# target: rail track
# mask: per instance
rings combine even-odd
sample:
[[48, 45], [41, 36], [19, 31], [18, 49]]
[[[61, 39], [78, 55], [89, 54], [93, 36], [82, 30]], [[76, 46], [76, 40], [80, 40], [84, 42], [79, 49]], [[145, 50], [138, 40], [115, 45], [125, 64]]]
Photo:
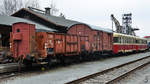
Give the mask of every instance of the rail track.
[[0, 64], [0, 82], [3, 78], [4, 79], [12, 77], [19, 75], [19, 72], [17, 71], [18, 69], [18, 64], [16, 63], [9, 63], [5, 64]]
[[[109, 73], [119, 73], [121, 72], [120, 70], [118, 70], [118, 69], [123, 67], [126, 66], [130, 65], [135, 66], [131, 64], [135, 63], [139, 65], [138, 67], [134, 67], [137, 69], [149, 63], [150, 57], [150, 56], [148, 56], [131, 62], [129, 62], [125, 64], [120, 65], [106, 70], [100, 72], [87, 76], [80, 79], [75, 80], [67, 83], [65, 84], [79, 84], [77, 83], [81, 84], [85, 83], [87, 84], [96, 83], [100, 84], [98, 83], [103, 84], [109, 84], [116, 81], [125, 76], [129, 73], [132, 73], [130, 72], [126, 72], [129, 70], [126, 70], [122, 69], [122, 71], [123, 73], [124, 71], [124, 74], [120, 74], [119, 77], [108, 77], [112, 74], [109, 75]], [[41, 70], [40, 71], [39, 66], [33, 68], [35, 69], [32, 70], [26, 70], [24, 66], [23, 67], [22, 69], [24, 70], [20, 72], [18, 72], [18, 66], [20, 66], [16, 63], [9, 63], [7, 64], [0, 64], [0, 81], [4, 79], [5, 79], [16, 76], [21, 75], [28, 73], [39, 72], [40, 74]], [[143, 61], [144, 60], [143, 64], [139, 61]], [[132, 70], [133, 68], [132, 66], [131, 69], [133, 72], [135, 70]], [[116, 72], [116, 70], [120, 71], [118, 72]], [[139, 62], [141, 63], [138, 63]]]
[[6, 64], [0, 64], [0, 74], [8, 72], [12, 72], [17, 70], [18, 68], [18, 64], [16, 63], [8, 63]]
[[117, 82], [118, 81], [123, 78], [127, 76], [133, 72], [139, 69], [140, 69], [145, 66], [149, 64], [150, 64], [150, 56], [149, 56], [139, 59], [123, 64], [120, 65], [112, 68], [101, 71], [87, 76], [80, 78], [79, 79], [68, 82], [65, 84], [116, 84]]
[[33, 63], [33, 68], [32, 66], [29, 70], [29, 68], [24, 66], [25, 65], [22, 65], [21, 70], [22, 71], [18, 71], [19, 64], [17, 63], [9, 63], [5, 64], [0, 64], [0, 81], [3, 79], [5, 79], [16, 76], [27, 74], [28, 73], [39, 72], [42, 70], [40, 68], [41, 66], [34, 64]]

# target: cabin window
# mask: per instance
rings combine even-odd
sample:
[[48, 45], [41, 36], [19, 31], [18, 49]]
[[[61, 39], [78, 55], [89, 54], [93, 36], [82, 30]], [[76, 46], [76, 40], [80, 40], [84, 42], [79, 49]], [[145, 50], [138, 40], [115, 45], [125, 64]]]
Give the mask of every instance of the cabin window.
[[114, 43], [119, 43], [119, 41], [118, 37], [114, 37]]
[[20, 29], [17, 29], [17, 32], [20, 32]]

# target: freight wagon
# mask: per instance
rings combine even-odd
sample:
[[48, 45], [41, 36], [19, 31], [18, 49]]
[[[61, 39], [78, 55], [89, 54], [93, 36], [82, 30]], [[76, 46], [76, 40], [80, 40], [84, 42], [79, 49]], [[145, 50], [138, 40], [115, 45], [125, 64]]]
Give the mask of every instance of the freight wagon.
[[70, 26], [67, 32], [65, 33], [59, 33], [47, 31], [37, 31], [35, 25], [22, 22], [18, 22], [20, 23], [14, 23], [13, 26], [12, 31], [10, 35], [10, 47], [13, 57], [16, 61], [20, 61], [27, 65], [31, 65], [32, 63], [45, 64], [50, 64], [54, 60], [64, 62], [68, 59], [80, 60], [87, 59], [91, 59], [97, 57], [101, 58], [102, 54], [116, 54], [132, 52], [143, 51], [147, 49], [147, 40], [143, 38], [127, 35], [117, 33], [113, 33], [112, 31], [95, 26], [93, 26], [85, 24], [77, 24]]
[[11, 50], [13, 57], [16, 61], [23, 60], [25, 61], [23, 62], [31, 63], [35, 62], [39, 64], [43, 64], [51, 62], [53, 59], [56, 60], [64, 61], [67, 58], [75, 58], [79, 59], [84, 58], [92, 58], [93, 54], [97, 54], [99, 55], [96, 55], [100, 57], [102, 53], [112, 53], [113, 49], [113, 33], [110, 31], [102, 29], [101, 30], [93, 29], [94, 27], [88, 25], [82, 24], [77, 24], [69, 28], [67, 33], [43, 32], [36, 32], [36, 30], [35, 25], [22, 22], [21, 22], [13, 24], [13, 25], [10, 42]]

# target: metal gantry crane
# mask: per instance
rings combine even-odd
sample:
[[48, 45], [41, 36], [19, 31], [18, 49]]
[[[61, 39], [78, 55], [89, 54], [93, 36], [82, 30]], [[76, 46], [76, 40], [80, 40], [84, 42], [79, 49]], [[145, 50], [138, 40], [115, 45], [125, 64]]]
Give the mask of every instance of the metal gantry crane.
[[119, 22], [114, 16], [115, 15], [111, 14], [111, 18], [112, 22], [116, 23], [115, 24], [117, 34], [118, 33], [122, 33], [122, 27]]
[[[135, 32], [133, 32], [140, 29], [136, 28], [132, 28], [132, 14], [130, 13], [128, 14], [123, 14], [122, 17], [122, 27], [119, 22], [116, 18], [115, 18], [113, 14], [111, 14], [111, 18], [112, 22], [113, 25], [113, 21], [115, 23], [116, 31], [115, 32], [119, 33], [123, 33], [124, 34], [136, 36]], [[114, 26], [112, 26], [112, 27], [113, 27]]]

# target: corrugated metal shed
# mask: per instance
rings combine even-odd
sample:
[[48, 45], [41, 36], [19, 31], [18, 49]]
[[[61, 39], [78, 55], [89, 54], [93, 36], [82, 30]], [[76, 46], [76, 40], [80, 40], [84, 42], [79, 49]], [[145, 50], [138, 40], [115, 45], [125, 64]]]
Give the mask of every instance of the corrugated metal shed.
[[80, 22], [67, 19], [66, 19], [62, 17], [55, 16], [51, 15], [47, 15], [43, 13], [36, 12], [32, 10], [31, 11], [39, 15], [40, 16], [41, 16], [46, 19], [55, 23], [56, 24], [67, 27], [68, 28], [72, 26], [73, 25], [79, 24], [83, 24], [87, 25], [93, 29], [103, 31], [110, 33], [114, 33], [113, 32], [112, 30], [107, 28], [103, 28], [101, 27], [88, 24]]
[[13, 14], [14, 17], [17, 13], [20, 14], [17, 12], [26, 11], [33, 14], [34, 15], [35, 15], [41, 18], [42, 19], [49, 21], [49, 22], [59, 26], [64, 26], [62, 27], [68, 28], [66, 30], [72, 26], [78, 24], [84, 24], [89, 26], [90, 28], [91, 26], [91, 29], [103, 31], [107, 32], [112, 33], [112, 30], [110, 29], [100, 27], [91, 25], [84, 23], [80, 22], [67, 19], [62, 17], [50, 15], [48, 15], [44, 13], [39, 12], [29, 9], [24, 8]]
[[4, 16], [0, 15], [0, 24], [3, 25], [12, 26], [13, 23], [20, 22], [24, 22], [32, 24], [35, 24], [36, 26], [36, 30], [39, 31], [57, 31], [54, 29], [52, 29], [43, 25], [37, 23], [29, 20], [16, 17], [8, 16]]
[[44, 13], [40, 13], [33, 11], [31, 11], [42, 17], [58, 25], [64, 26], [65, 27], [69, 27], [76, 24], [83, 24], [83, 23], [71, 20], [63, 18], [63, 17], [56, 16], [43, 14]]

